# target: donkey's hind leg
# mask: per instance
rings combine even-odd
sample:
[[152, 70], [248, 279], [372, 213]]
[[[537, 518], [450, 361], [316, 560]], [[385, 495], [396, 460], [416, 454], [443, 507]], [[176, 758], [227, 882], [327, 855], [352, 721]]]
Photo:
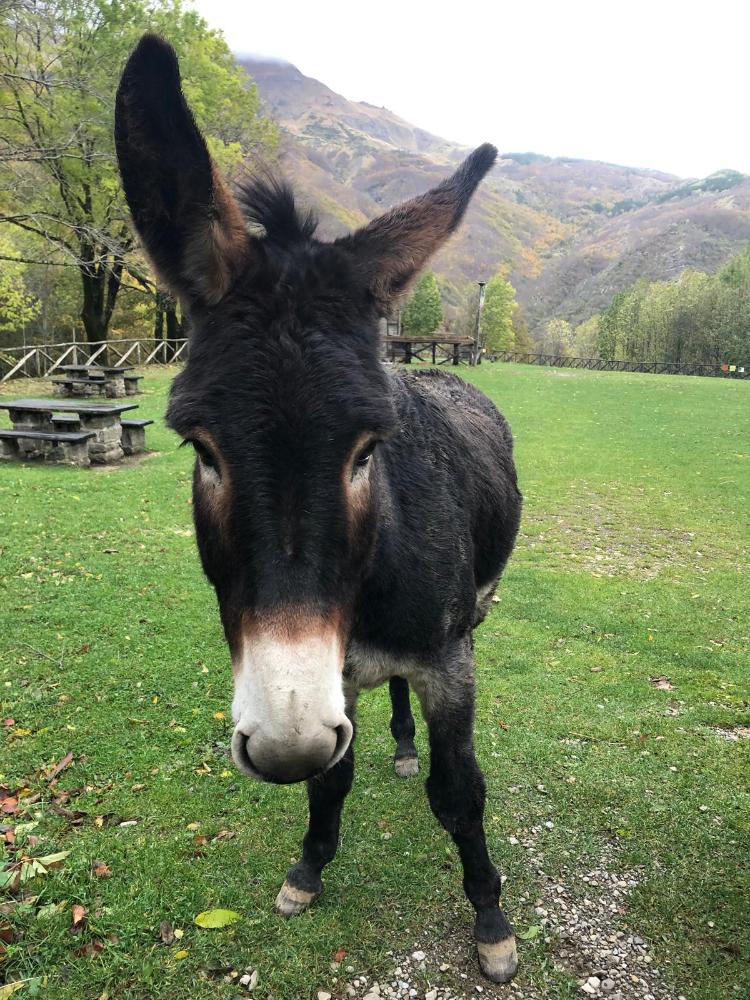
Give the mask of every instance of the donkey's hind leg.
[[394, 759], [395, 772], [402, 777], [410, 777], [416, 775], [419, 769], [417, 750], [414, 743], [415, 729], [414, 719], [411, 711], [408, 681], [401, 677], [395, 676], [390, 678], [389, 689], [392, 707], [392, 716], [390, 726], [392, 735], [396, 742], [396, 749]]
[[474, 930], [480, 967], [486, 976], [496, 982], [509, 982], [517, 970], [517, 956], [513, 931], [499, 904], [501, 880], [488, 855], [483, 824], [485, 800], [485, 781], [476, 759], [473, 743], [474, 694], [472, 652], [469, 637], [451, 651], [424, 690], [418, 689], [428, 727], [431, 753], [430, 773], [426, 785], [431, 808], [442, 826], [450, 833], [459, 853], [463, 867], [465, 892], [476, 913]]
[[[288, 871], [286, 879], [275, 901], [275, 911], [287, 917], [299, 914], [306, 910], [322, 891], [322, 870], [334, 857], [338, 846], [340, 822], [344, 801], [352, 786], [354, 770], [353, 737], [345, 754], [336, 765], [307, 782], [309, 813], [308, 829], [303, 841], [302, 858]], [[352, 704], [347, 710], [350, 719], [354, 724], [354, 709]]]

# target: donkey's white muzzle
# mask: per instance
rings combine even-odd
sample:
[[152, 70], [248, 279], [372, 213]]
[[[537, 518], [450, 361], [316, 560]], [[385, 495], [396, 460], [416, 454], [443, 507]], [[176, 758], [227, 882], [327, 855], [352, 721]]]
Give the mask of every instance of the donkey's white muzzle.
[[330, 633], [291, 640], [255, 635], [243, 638], [241, 662], [235, 664], [235, 691], [232, 710], [236, 726], [232, 741], [232, 757], [240, 770], [258, 779], [281, 783], [301, 781], [335, 765], [347, 751], [354, 729], [346, 715], [342, 682], [343, 650], [338, 635]]

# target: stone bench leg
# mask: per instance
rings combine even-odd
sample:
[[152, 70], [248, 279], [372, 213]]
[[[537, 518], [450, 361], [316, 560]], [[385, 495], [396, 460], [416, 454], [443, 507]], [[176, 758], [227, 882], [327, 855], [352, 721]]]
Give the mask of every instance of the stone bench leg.
[[124, 454], [121, 442], [122, 430], [120, 419], [107, 416], [90, 416], [81, 414], [81, 425], [83, 430], [95, 431], [96, 437], [88, 440], [88, 454], [91, 464], [112, 464], [120, 461]]
[[18, 457], [23, 461], [29, 461], [39, 459], [44, 459], [52, 447], [51, 442], [40, 441], [31, 439], [18, 439], [16, 443], [18, 450]]
[[109, 379], [105, 389], [107, 398], [124, 398], [126, 394], [126, 388], [124, 378], [119, 377]]
[[14, 460], [18, 458], [17, 442], [12, 439], [0, 439], [0, 460]]
[[48, 457], [52, 462], [64, 462], [70, 465], [91, 465], [91, 460], [89, 456], [88, 441], [61, 441], [60, 443]]
[[126, 455], [132, 455], [145, 451], [145, 427], [122, 427], [122, 447]]
[[139, 391], [138, 386], [138, 382], [134, 380], [125, 380], [125, 393], [129, 396], [138, 394]]

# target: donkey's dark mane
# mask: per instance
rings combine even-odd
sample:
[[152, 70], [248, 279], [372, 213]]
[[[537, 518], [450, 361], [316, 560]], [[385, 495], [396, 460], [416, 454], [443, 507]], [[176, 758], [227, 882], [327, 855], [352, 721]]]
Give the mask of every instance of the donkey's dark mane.
[[245, 219], [249, 224], [263, 227], [266, 241], [282, 248], [289, 248], [295, 245], [308, 243], [314, 236], [319, 220], [312, 209], [303, 210], [298, 207], [293, 189], [284, 179], [277, 176], [266, 168], [250, 177], [241, 181], [237, 190], [237, 197]]

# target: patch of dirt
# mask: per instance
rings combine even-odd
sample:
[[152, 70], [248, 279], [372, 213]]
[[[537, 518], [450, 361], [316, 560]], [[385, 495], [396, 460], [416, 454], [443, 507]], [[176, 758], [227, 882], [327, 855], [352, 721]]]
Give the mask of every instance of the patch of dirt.
[[737, 726], [717, 727], [713, 727], [712, 731], [715, 735], [724, 740], [730, 742], [736, 742], [743, 740], [750, 739], [750, 727], [746, 726], [738, 725]]
[[535, 945], [518, 938], [519, 974], [510, 985], [495, 985], [484, 978], [479, 971], [470, 922], [464, 909], [456, 913], [452, 928], [439, 939], [415, 941], [407, 953], [392, 953], [392, 965], [387, 976], [376, 981], [343, 962], [331, 967], [336, 974], [324, 992], [342, 1000], [349, 997], [370, 1000], [475, 1000], [479, 996], [525, 1000], [550, 1000], [557, 985], [564, 991], [572, 978], [583, 996], [599, 997], [603, 1000], [685, 1000], [664, 983], [648, 943], [627, 924], [628, 899], [641, 879], [639, 871], [616, 872], [616, 848], [606, 847], [597, 866], [583, 873], [563, 872], [562, 882], [545, 875], [537, 841], [541, 827], [531, 829], [517, 844], [527, 850], [526, 862], [537, 869], [539, 891], [536, 899], [520, 898], [519, 904], [533, 905], [534, 923], [527, 929], [519, 928], [529, 941], [544, 941], [548, 966], [533, 984], [526, 977], [524, 952]]
[[549, 512], [525, 511], [520, 532], [523, 543], [517, 555], [523, 558], [523, 548], [543, 549], [557, 557], [562, 567], [588, 571], [594, 576], [628, 576], [643, 580], [656, 578], [666, 567], [690, 566], [699, 571], [703, 563], [714, 566], [721, 556], [705, 539], [699, 539], [692, 532], [640, 525], [634, 530], [632, 513], [649, 500], [645, 491], [634, 491], [614, 483], [612, 494], [590, 491], [576, 498], [564, 508]]
[[88, 468], [98, 474], [115, 473], [125, 468], [134, 467], [139, 465], [144, 462], [161, 456], [161, 452], [148, 450], [134, 455], [125, 456], [118, 462], [113, 464], [99, 465], [93, 465]]

